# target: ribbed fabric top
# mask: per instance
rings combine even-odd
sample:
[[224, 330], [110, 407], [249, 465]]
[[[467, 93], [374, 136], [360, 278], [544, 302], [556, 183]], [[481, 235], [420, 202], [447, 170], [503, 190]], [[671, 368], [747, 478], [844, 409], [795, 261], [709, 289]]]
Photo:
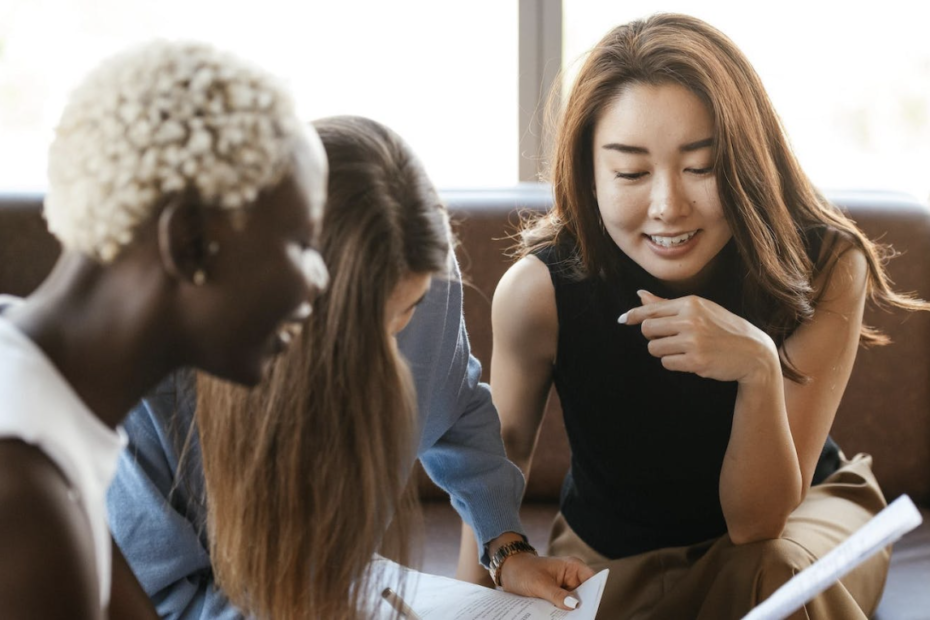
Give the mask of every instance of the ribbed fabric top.
[[[617, 324], [617, 316], [641, 303], [635, 291], [645, 289], [664, 298], [678, 297], [618, 249], [611, 274], [578, 280], [570, 275], [556, 248], [548, 248], [536, 254], [548, 266], [555, 290], [559, 327], [557, 356], [554, 367], [554, 382], [560, 398], [572, 453], [571, 468], [562, 487], [561, 509], [569, 525], [597, 552], [616, 559], [660, 548], [692, 544], [725, 534], [726, 526], [720, 504], [718, 486], [724, 456], [729, 440], [738, 384], [705, 379], [691, 373], [668, 371], [647, 351], [648, 342], [638, 327]], [[738, 315], [743, 315], [742, 293], [744, 277], [733, 241], [722, 250], [714, 278], [694, 294], [711, 300]], [[838, 447], [828, 438], [814, 480], [818, 483], [838, 468]], [[807, 235], [811, 257], [819, 254], [820, 235]]]

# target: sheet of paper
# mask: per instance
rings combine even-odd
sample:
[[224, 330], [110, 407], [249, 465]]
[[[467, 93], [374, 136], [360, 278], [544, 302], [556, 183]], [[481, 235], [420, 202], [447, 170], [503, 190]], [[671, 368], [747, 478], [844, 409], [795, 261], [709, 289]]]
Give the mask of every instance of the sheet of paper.
[[897, 540], [922, 522], [921, 514], [908, 496], [902, 495], [842, 543], [809, 567], [798, 574], [745, 616], [743, 620], [781, 620], [788, 616], [874, 554]]
[[[403, 599], [424, 620], [529, 620], [594, 620], [609, 572], [605, 569], [581, 585], [573, 594], [582, 602], [575, 611], [564, 611], [543, 600], [523, 597], [444, 577], [422, 573], [405, 568], [382, 558], [375, 561], [380, 564], [373, 573], [373, 585], [378, 588], [393, 587], [398, 581], [398, 574], [404, 574]], [[390, 608], [385, 601], [379, 610], [382, 618], [390, 618]]]

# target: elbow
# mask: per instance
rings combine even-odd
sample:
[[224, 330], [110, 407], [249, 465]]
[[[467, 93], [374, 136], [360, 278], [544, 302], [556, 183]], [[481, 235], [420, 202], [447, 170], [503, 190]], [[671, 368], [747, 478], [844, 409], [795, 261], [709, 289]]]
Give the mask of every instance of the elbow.
[[503, 435], [506, 457], [512, 462], [526, 475], [528, 474], [534, 450], [534, 443], [529, 443], [522, 441], [505, 431]]
[[735, 545], [741, 545], [776, 539], [780, 537], [786, 525], [787, 519], [777, 520], [767, 520], [771, 522], [762, 523], [758, 522], [752, 523], [728, 525], [728, 532], [731, 542]]
[[775, 493], [773, 488], [763, 497], [746, 498], [744, 495], [741, 502], [734, 502], [735, 497], [731, 495], [728, 502], [723, 502], [723, 510], [729, 538], [736, 546], [781, 538], [790, 516], [803, 500], [806, 491], [800, 481], [800, 474], [794, 480], [783, 488], [781, 493]]
[[753, 543], [780, 538], [787, 524], [788, 519], [794, 507], [785, 506], [781, 511], [770, 506], [763, 511], [752, 511], [726, 518], [726, 522], [728, 534], [733, 544], [740, 545]]

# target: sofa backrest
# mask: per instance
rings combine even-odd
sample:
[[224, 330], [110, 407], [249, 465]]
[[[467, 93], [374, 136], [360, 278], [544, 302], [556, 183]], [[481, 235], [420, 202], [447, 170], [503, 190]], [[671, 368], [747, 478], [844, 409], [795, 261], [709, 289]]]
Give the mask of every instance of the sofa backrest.
[[[866, 322], [883, 330], [894, 341], [891, 346], [860, 350], [852, 376], [836, 418], [833, 434], [847, 455], [866, 451], [874, 456], [874, 470], [889, 499], [906, 492], [921, 505], [930, 507], [930, 313], [910, 313], [869, 308], [866, 313]], [[465, 311], [473, 353], [484, 362], [487, 379], [491, 348], [490, 301], [499, 278], [513, 261], [506, 255], [522, 213], [540, 213], [550, 206], [550, 193], [545, 187], [529, 186], [506, 191], [444, 192], [459, 240], [458, 253], [466, 282]], [[913, 291], [924, 299], [930, 298], [930, 209], [905, 195], [887, 193], [832, 193], [827, 196], [847, 211], [871, 238], [890, 244], [902, 254], [889, 263], [889, 272], [899, 291]], [[24, 296], [34, 289], [51, 268], [60, 250], [41, 217], [41, 196], [36, 194], [0, 195], [0, 292]], [[527, 488], [527, 500], [553, 501], [557, 499], [569, 457], [557, 396], [552, 395], [538, 441], [537, 456]], [[438, 493], [426, 480], [421, 480], [421, 493], [428, 497]]]

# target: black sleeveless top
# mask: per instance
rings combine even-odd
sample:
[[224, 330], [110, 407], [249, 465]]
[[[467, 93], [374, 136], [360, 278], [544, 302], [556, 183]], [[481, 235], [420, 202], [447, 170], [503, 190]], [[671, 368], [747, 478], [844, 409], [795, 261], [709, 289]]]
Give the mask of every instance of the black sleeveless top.
[[[647, 341], [638, 327], [617, 324], [618, 315], [641, 304], [635, 290], [644, 289], [666, 298], [678, 297], [617, 248], [610, 276], [574, 278], [557, 248], [549, 247], [535, 254], [548, 266], [555, 290], [559, 330], [553, 379], [561, 401], [571, 452], [571, 467], [562, 487], [561, 511], [572, 529], [597, 552], [610, 558], [620, 558], [660, 548], [692, 544], [723, 535], [727, 531], [719, 499], [718, 483], [731, 429], [738, 384], [705, 379], [691, 373], [668, 371], [647, 351]], [[733, 241], [722, 249], [714, 279], [695, 293], [742, 317], [742, 272]], [[839, 467], [838, 446], [828, 438], [813, 478], [816, 485]], [[816, 258], [820, 252], [821, 235], [808, 234], [809, 255]]]

